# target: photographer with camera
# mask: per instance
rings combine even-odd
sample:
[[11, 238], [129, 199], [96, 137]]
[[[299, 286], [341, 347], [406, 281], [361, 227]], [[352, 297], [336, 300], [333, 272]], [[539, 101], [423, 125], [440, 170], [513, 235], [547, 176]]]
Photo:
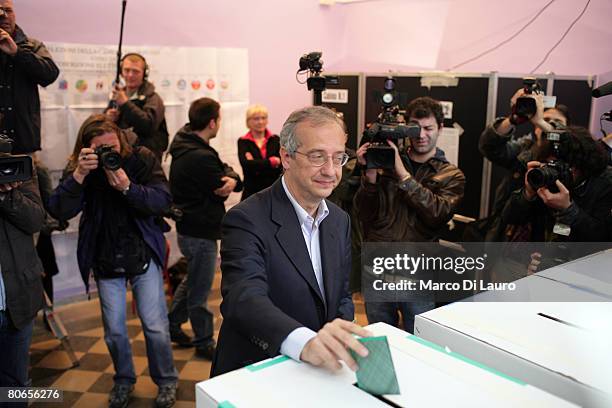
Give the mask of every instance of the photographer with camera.
[[108, 402], [111, 407], [126, 407], [136, 379], [130, 343], [126, 327], [126, 283], [130, 282], [144, 333], [149, 369], [153, 381], [160, 387], [155, 403], [159, 407], [171, 407], [176, 400], [177, 372], [174, 366], [168, 326], [167, 313], [161, 268], [165, 259], [165, 243], [161, 227], [155, 219], [166, 211], [171, 201], [168, 185], [160, 164], [153, 154], [146, 147], [131, 147], [120, 129], [103, 115], [91, 115], [82, 125], [63, 177], [49, 201], [49, 213], [62, 222], [81, 213], [77, 252], [79, 267], [86, 289], [91, 272], [96, 280], [104, 325], [105, 340], [115, 367], [114, 385]]
[[[409, 137], [407, 147], [400, 152], [395, 143], [386, 141], [394, 153], [394, 164], [392, 169], [367, 168], [362, 178], [361, 185], [355, 196], [355, 204], [363, 230], [364, 241], [375, 242], [412, 242], [435, 241], [446, 224], [452, 217], [464, 193], [465, 177], [461, 170], [447, 161], [443, 151], [436, 147], [438, 136], [443, 126], [443, 110], [439, 102], [429, 97], [421, 97], [414, 100], [407, 106], [405, 116], [411, 124], [418, 124], [420, 131], [417, 137]], [[434, 303], [429, 301], [406, 303], [390, 303], [366, 302], [366, 313], [370, 323], [381, 321], [398, 326], [398, 311], [402, 313], [405, 330], [412, 333], [415, 315], [434, 308]], [[357, 151], [358, 160], [361, 165], [369, 167], [365, 156], [372, 147], [371, 142], [365, 142]]]
[[4, 133], [14, 140], [13, 154], [31, 153], [41, 149], [41, 134], [40, 104], [38, 86], [46, 86], [55, 81], [59, 74], [59, 70], [42, 42], [27, 36], [20, 27], [16, 25], [16, 18], [12, 0], [0, 0], [0, 115], [5, 116], [0, 122], [0, 133]]
[[[30, 383], [28, 379], [29, 349], [32, 333], [34, 318], [43, 305], [43, 296], [41, 278], [43, 270], [35, 249], [33, 235], [41, 230], [45, 216], [45, 211], [41, 202], [36, 174], [30, 169], [28, 177], [15, 177], [15, 172], [0, 172], [0, 349], [2, 353], [0, 360], [0, 387], [27, 387]], [[0, 135], [0, 159], [8, 159], [14, 164], [14, 159], [10, 154], [11, 144], [10, 139]], [[31, 165], [30, 158], [26, 156], [21, 163]], [[2, 163], [2, 170], [11, 169]]]
[[138, 137], [137, 144], [147, 147], [161, 161], [163, 152], [167, 149], [169, 136], [165, 119], [165, 107], [162, 99], [155, 91], [154, 85], [148, 81], [149, 68], [147, 62], [143, 56], [137, 53], [128, 53], [123, 56], [120, 63], [121, 75], [125, 81], [125, 86], [115, 84], [112, 94], [111, 105], [106, 109], [105, 114], [109, 120], [114, 121], [122, 130], [131, 128]]
[[[544, 97], [535, 84], [531, 85], [528, 80], [524, 88], [517, 90], [511, 99], [512, 112], [510, 116], [498, 118], [483, 131], [479, 141], [479, 150], [488, 160], [511, 171], [497, 187], [493, 206], [490, 217], [480, 221], [479, 230], [480, 240], [489, 241], [502, 241], [507, 239], [504, 234], [506, 226], [500, 222], [500, 214], [511, 193], [522, 185], [528, 162], [534, 160], [544, 161], [549, 144], [542, 136], [543, 132], [551, 131], [558, 127], [567, 126], [570, 119], [568, 109], [565, 105], [560, 104], [553, 107], [544, 108]], [[534, 129], [532, 133], [519, 137], [515, 136], [517, 126], [528, 123], [532, 123]]]
[[594, 140], [588, 130], [580, 127], [570, 127], [544, 134], [550, 147], [545, 163], [538, 161], [529, 161], [522, 188], [512, 193], [501, 214], [502, 222], [511, 227], [513, 241], [548, 242], [553, 241], [592, 242], [604, 242], [609, 240], [612, 227], [612, 167], [607, 165], [607, 158], [600, 144]]

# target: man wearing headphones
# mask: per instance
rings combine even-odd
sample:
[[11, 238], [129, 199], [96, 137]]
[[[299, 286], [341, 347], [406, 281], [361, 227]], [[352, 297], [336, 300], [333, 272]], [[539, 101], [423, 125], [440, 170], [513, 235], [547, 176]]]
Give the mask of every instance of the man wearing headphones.
[[116, 107], [109, 107], [105, 112], [106, 116], [123, 129], [131, 128], [138, 137], [137, 144], [147, 147], [161, 160], [162, 154], [168, 146], [168, 133], [164, 113], [164, 105], [162, 99], [155, 91], [154, 85], [147, 80], [148, 72], [148, 66], [144, 57], [136, 53], [128, 53], [121, 59], [121, 74], [125, 81], [125, 87], [120, 85], [116, 84], [111, 97], [116, 103]]

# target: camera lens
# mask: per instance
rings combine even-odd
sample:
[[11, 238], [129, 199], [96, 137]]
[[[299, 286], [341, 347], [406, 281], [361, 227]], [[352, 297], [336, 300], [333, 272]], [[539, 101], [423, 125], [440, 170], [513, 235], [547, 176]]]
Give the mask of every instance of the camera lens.
[[120, 154], [114, 151], [109, 151], [102, 154], [100, 159], [103, 167], [109, 170], [118, 170], [121, 166], [121, 158]]
[[389, 78], [385, 80], [384, 85], [384, 89], [387, 91], [391, 91], [395, 89], [395, 81], [393, 78]]
[[394, 98], [392, 94], [390, 93], [385, 93], [384, 95], [383, 93], [382, 99], [383, 103], [388, 104], [394, 103], [393, 102]]
[[534, 169], [530, 171], [527, 175], [527, 178], [528, 182], [532, 188], [536, 190], [544, 186], [545, 184], [545, 175], [542, 169], [538, 168], [539, 169]]

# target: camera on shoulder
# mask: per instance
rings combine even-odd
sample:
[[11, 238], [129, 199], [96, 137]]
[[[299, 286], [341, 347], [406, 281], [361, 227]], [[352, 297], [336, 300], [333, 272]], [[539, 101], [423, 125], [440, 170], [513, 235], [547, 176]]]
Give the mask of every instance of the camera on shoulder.
[[397, 146], [399, 141], [403, 141], [407, 138], [419, 138], [420, 134], [420, 125], [413, 123], [406, 123], [405, 118], [405, 111], [400, 110], [397, 100], [397, 93], [395, 90], [396, 83], [394, 78], [390, 76], [385, 79], [384, 86], [384, 92], [381, 99], [382, 105], [382, 109], [375, 122], [370, 125], [363, 133], [363, 141], [372, 143], [365, 155], [367, 169], [393, 169], [395, 165], [395, 153], [393, 148], [387, 144], [387, 140], [392, 140]]

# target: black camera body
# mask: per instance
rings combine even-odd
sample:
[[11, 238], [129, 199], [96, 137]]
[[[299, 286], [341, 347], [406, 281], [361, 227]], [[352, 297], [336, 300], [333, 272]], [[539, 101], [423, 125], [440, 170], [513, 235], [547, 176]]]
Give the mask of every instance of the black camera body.
[[299, 68], [298, 73], [308, 72], [307, 85], [307, 90], [314, 90], [315, 101], [314, 105], [322, 105], [322, 93], [328, 85], [339, 85], [339, 79], [337, 76], [321, 75], [323, 68], [323, 60], [321, 62], [322, 52], [311, 52], [302, 56], [299, 61]]
[[3, 134], [0, 134], [0, 184], [6, 184], [14, 182], [22, 182], [30, 180], [33, 174], [33, 165], [32, 158], [27, 155], [11, 155], [12, 147], [12, 139]]
[[388, 77], [385, 81], [384, 86], [384, 92], [382, 98], [382, 111], [379, 115], [376, 122], [372, 123], [363, 133], [363, 141], [372, 143], [365, 155], [367, 169], [386, 169], [392, 170], [395, 165], [395, 153], [393, 148], [387, 144], [387, 140], [392, 140], [397, 146], [399, 140], [404, 140], [407, 138], [419, 138], [421, 129], [418, 124], [410, 123], [406, 124], [404, 116], [406, 111], [401, 111], [396, 103], [395, 81], [392, 77]]
[[559, 190], [556, 184], [556, 180], [560, 181], [569, 189], [573, 181], [571, 170], [571, 166], [566, 162], [567, 152], [567, 144], [569, 140], [565, 128], [559, 128], [552, 131], [542, 134], [550, 144], [551, 143], [555, 159], [544, 164], [539, 168], [532, 169], [527, 175], [527, 181], [534, 190], [545, 187], [553, 193], [558, 193]]
[[[527, 120], [533, 116], [534, 116], [537, 110], [536, 101], [532, 98], [523, 96], [518, 98], [514, 107], [514, 112], [520, 119]], [[543, 93], [536, 79], [531, 77], [523, 78], [524, 93], [529, 95], [534, 94]]]
[[105, 145], [97, 146], [94, 152], [98, 157], [99, 162], [105, 169], [113, 171], [117, 170], [121, 168], [122, 162], [122, 158], [120, 154], [114, 150], [112, 145]]

